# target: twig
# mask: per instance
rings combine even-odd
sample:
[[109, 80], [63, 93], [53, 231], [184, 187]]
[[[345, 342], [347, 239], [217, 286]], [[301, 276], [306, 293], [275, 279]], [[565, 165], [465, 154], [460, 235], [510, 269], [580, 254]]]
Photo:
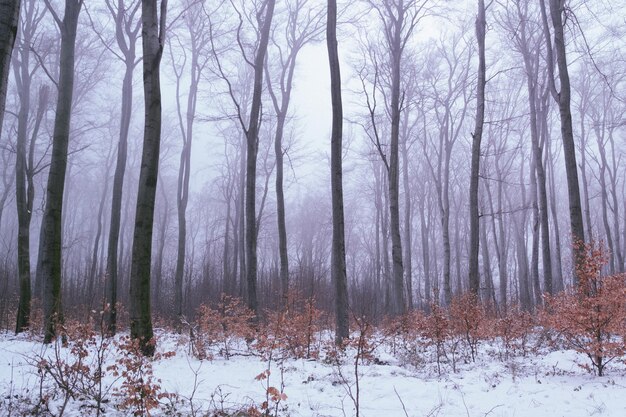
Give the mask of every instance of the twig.
[[394, 386], [393, 388], [395, 393], [401, 404], [403, 409], [403, 411], [406, 417], [408, 417], [408, 413], [406, 409], [405, 405], [402, 399]]

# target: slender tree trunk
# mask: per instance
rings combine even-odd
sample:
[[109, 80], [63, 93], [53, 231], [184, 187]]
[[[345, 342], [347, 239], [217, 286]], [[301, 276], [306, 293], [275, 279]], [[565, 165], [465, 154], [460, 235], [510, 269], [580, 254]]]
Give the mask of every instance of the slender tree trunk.
[[161, 0], [159, 17], [156, 0], [142, 0], [143, 83], [144, 87], [145, 116], [142, 158], [138, 189], [132, 250], [130, 285], [130, 314], [131, 338], [139, 340], [142, 353], [147, 356], [152, 356], [155, 350], [151, 317], [150, 286], [151, 256], [155, 198], [157, 184], [161, 134], [161, 114], [160, 63], [164, 45], [167, 0]]
[[180, 126], [183, 139], [183, 147], [181, 152], [177, 188], [178, 236], [177, 257], [175, 276], [175, 312], [178, 317], [182, 317], [183, 307], [183, 281], [185, 265], [187, 231], [186, 212], [189, 196], [189, 190], [192, 141], [199, 80], [201, 73], [201, 68], [199, 64], [199, 54], [196, 35], [190, 26], [191, 44], [191, 78], [189, 87], [186, 114], [184, 122], [179, 98], [180, 76], [177, 80], [177, 102]]
[[[406, 134], [402, 144], [403, 166], [403, 174], [404, 196], [405, 201], [404, 210], [404, 260], [406, 284], [407, 296], [407, 306], [409, 310], [413, 309], [412, 254], [412, 205], [409, 170], [409, 158], [407, 144], [408, 138], [408, 134]], [[406, 112], [405, 123], [408, 116], [408, 112]]]
[[40, 275], [43, 286], [44, 329], [45, 329], [44, 343], [50, 343], [56, 334], [56, 327], [62, 319], [61, 292], [62, 267], [61, 263], [62, 251], [62, 222], [63, 200], [67, 162], [74, 79], [74, 55], [79, 13], [82, 6], [82, 0], [66, 0], [63, 21], [54, 15], [61, 33], [60, 69], [58, 84], [58, 95], [53, 137], [52, 153], [46, 190], [46, 203], [43, 216], [41, 242], [37, 274]]
[[344, 215], [343, 198], [342, 165], [342, 138], [343, 116], [341, 89], [341, 79], [336, 30], [337, 22], [337, 7], [336, 0], [327, 0], [327, 17], [326, 40], [329, 59], [331, 86], [332, 120], [331, 143], [331, 182], [332, 204], [332, 222], [333, 226], [332, 241], [331, 279], [335, 285], [336, 326], [335, 339], [336, 343], [340, 344], [349, 337], [348, 299], [345, 253]]
[[609, 171], [609, 178], [611, 186], [610, 190], [612, 199], [613, 222], [613, 226], [615, 241], [616, 267], [616, 272], [620, 273], [624, 272], [624, 257], [621, 244], [620, 229], [617, 178], [618, 166], [615, 149], [615, 142], [612, 128], [611, 128], [608, 136], [611, 152], [612, 171], [610, 168]]
[[[239, 268], [240, 272], [239, 281], [239, 296], [247, 298], [246, 289], [247, 266], [246, 257], [246, 221], [245, 200], [246, 178], [246, 146], [242, 142], [240, 165], [240, 181], [238, 207], [237, 205], [239, 224], [239, 244], [237, 249], [239, 254]], [[245, 137], [241, 138], [245, 141]]]
[[472, 135], [472, 149], [470, 183], [470, 200], [469, 204], [470, 214], [470, 235], [469, 258], [469, 287], [471, 293], [477, 295], [480, 288], [479, 263], [478, 261], [480, 240], [480, 222], [478, 201], [480, 164], [480, 149], [483, 130], [485, 107], [486, 66], [485, 57], [485, 38], [486, 26], [485, 7], [484, 0], [478, 0], [478, 12], [475, 24], [479, 58], [478, 69], [477, 94], [477, 106], [474, 131]]
[[[19, 282], [19, 300], [17, 313], [16, 334], [28, 328], [30, 324], [31, 285], [30, 266], [30, 225], [32, 214], [32, 202], [35, 191], [27, 181], [29, 168], [27, 149], [28, 123], [30, 108], [31, 73], [30, 68], [30, 51], [28, 47], [34, 30], [33, 25], [33, 7], [28, 7], [25, 11], [26, 16], [22, 21], [20, 33], [20, 47], [17, 53], [13, 69], [20, 99], [20, 107], [18, 115], [18, 122], [16, 146], [15, 182], [16, 194], [16, 204], [18, 220], [17, 253], [17, 263]], [[41, 87], [34, 134], [37, 132], [45, 111], [44, 105], [47, 104], [47, 88]]]
[[118, 261], [118, 247], [120, 243], [120, 233], [124, 179], [127, 160], [129, 134], [133, 102], [133, 75], [136, 62], [136, 42], [138, 37], [139, 23], [138, 18], [135, 28], [128, 30], [129, 26], [122, 25], [123, 20], [132, 21], [139, 6], [139, 0], [135, 4], [130, 15], [124, 19], [122, 16], [125, 12], [124, 7], [124, 2], [119, 2], [115, 16], [116, 24], [116, 40], [120, 49], [124, 55], [125, 70], [122, 87], [119, 139], [118, 143], [116, 164], [113, 183], [106, 265], [105, 271], [106, 287], [105, 323], [108, 335], [115, 335], [117, 328], [117, 317]]
[[100, 245], [100, 241], [102, 237], [103, 221], [104, 209], [108, 192], [109, 184], [110, 154], [109, 155], [106, 166], [105, 180], [102, 194], [100, 200], [97, 216], [97, 228], [93, 248], [87, 286], [88, 290], [86, 295], [87, 301], [87, 306], [91, 309], [94, 297], [94, 291], [100, 289], [96, 287], [96, 280], [98, 280], [98, 258]]
[[533, 288], [534, 300], [534, 304], [537, 305], [541, 304], [541, 291], [539, 277], [539, 231], [540, 227], [536, 172], [536, 168], [534, 160], [531, 155], [530, 174], [530, 200], [532, 208], [532, 243], [530, 269], [531, 277], [531, 283]]
[[432, 301], [432, 295], [430, 267], [429, 226], [426, 221], [425, 210], [425, 202], [426, 196], [424, 195], [420, 203], [421, 238], [422, 248], [422, 254], [424, 278], [424, 292], [426, 303], [426, 311], [429, 311]]
[[[154, 269], [154, 276], [155, 280], [154, 287], [154, 295], [155, 305], [162, 306], [162, 301], [163, 299], [161, 295], [163, 291], [163, 259], [167, 232], [169, 215], [169, 202], [165, 188], [162, 182], [160, 182], [159, 190], [160, 190], [163, 203], [162, 210], [162, 214], [159, 225], [159, 230], [157, 240], [156, 259]], [[165, 309], [161, 307], [161, 312]]]
[[482, 261], [486, 287], [485, 290], [486, 293], [483, 299], [487, 305], [492, 307], [494, 312], [497, 307], [494, 284], [491, 269], [491, 265], [488, 242], [487, 231], [487, 225], [484, 221], [480, 227], [482, 244], [481, 245]]
[[[572, 117], [570, 105], [571, 99], [570, 82], [568, 70], [566, 47], [564, 33], [564, 23], [562, 18], [563, 6], [561, 0], [548, 0], [554, 33], [554, 44], [560, 84], [560, 90], [557, 94], [554, 84], [554, 65], [551, 54], [550, 41], [548, 32], [548, 63], [550, 71], [550, 77], [554, 98], [558, 102], [561, 122], [561, 133], [562, 137], [567, 180], [571, 230], [573, 247], [574, 261], [576, 268], [573, 277], [574, 285], [578, 285], [578, 277], [576, 271], [582, 262], [584, 253], [581, 244], [584, 244], [585, 240], [576, 158], [575, 145], [573, 134]], [[544, 0], [541, 0], [542, 13], [544, 21], [544, 26], [547, 30], [545, 6]]]
[[1, 136], [6, 100], [8, 79], [10, 71], [11, 58], [14, 45], [18, 30], [20, 10], [20, 0], [0, 0], [0, 138]]
[[584, 208], [585, 233], [589, 237], [593, 236], [592, 229], [591, 214], [589, 192], [589, 182], [587, 174], [587, 159], [585, 149], [588, 147], [587, 142], [589, 139], [586, 127], [587, 122], [586, 118], [586, 114], [588, 110], [587, 99], [586, 97], [581, 97], [581, 102], [578, 108], [580, 115], [580, 138], [581, 160], [580, 166]]
[[[17, 242], [18, 262], [17, 262], [20, 292], [17, 315], [16, 334], [28, 328], [30, 323], [30, 304], [31, 300], [30, 269], [30, 258], [29, 254], [30, 236], [29, 232], [31, 215], [27, 208], [26, 181], [26, 173], [27, 167], [26, 154], [27, 126], [30, 103], [30, 80], [27, 75], [21, 79], [22, 87], [20, 93], [20, 109], [18, 119], [15, 174], [16, 200], [18, 220], [18, 235]], [[29, 67], [26, 66], [26, 73]]]
[[391, 125], [389, 155], [389, 185], [390, 230], [392, 247], [393, 299], [393, 313], [400, 316], [406, 312], [406, 305], [404, 291], [404, 271], [402, 255], [402, 246], [400, 230], [399, 195], [399, 143], [401, 110], [400, 105], [400, 91], [402, 47], [401, 40], [404, 18], [404, 12], [402, 8], [402, 0], [398, 4], [398, 12], [392, 28], [393, 32], [393, 38], [390, 45], [391, 65], [391, 94], [390, 111]]
[[258, 237], [256, 211], [256, 178], [258, 143], [258, 134], [260, 121], [261, 99], [263, 84], [263, 70], [274, 10], [275, 0], [268, 0], [265, 4], [265, 12], [260, 30], [260, 37], [254, 64], [254, 81], [252, 101], [250, 110], [249, 123], [246, 134], [247, 144], [245, 216], [246, 214], [246, 258], [247, 296], [248, 306], [258, 317], [257, 280], [257, 241]]

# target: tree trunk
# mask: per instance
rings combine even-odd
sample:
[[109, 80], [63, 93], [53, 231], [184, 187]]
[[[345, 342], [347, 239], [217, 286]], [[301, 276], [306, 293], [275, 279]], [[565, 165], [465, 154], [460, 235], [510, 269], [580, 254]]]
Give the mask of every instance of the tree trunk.
[[87, 286], [88, 290], [86, 294], [87, 301], [86, 302], [90, 310], [92, 306], [94, 297], [94, 291], [99, 290], [96, 286], [96, 281], [98, 278], [97, 268], [98, 270], [98, 257], [103, 226], [103, 217], [105, 204], [109, 186], [110, 158], [111, 154], [109, 153], [107, 160], [104, 177], [105, 177], [103, 191], [100, 200], [97, 216], [97, 228], [93, 248]]
[[167, 0], [161, 0], [159, 17], [156, 0], [142, 0], [143, 83], [144, 87], [145, 116], [142, 158], [138, 188], [132, 251], [130, 286], [130, 316], [131, 338], [138, 339], [143, 355], [152, 356], [155, 350], [151, 317], [150, 286], [151, 256], [155, 198], [157, 184], [161, 134], [161, 116], [160, 63], [164, 45]]
[[185, 19], [191, 40], [191, 67], [190, 82], [187, 100], [186, 116], [183, 121], [179, 92], [180, 88], [181, 74], [177, 74], [176, 97], [180, 129], [183, 140], [183, 147], [181, 151], [177, 187], [178, 240], [175, 276], [175, 314], [180, 318], [183, 313], [183, 280], [185, 268], [187, 231], [186, 212], [189, 196], [190, 168], [194, 121], [196, 113], [196, 107], [199, 82], [203, 66], [199, 63], [199, 46], [197, 42], [201, 42], [202, 34], [201, 29], [193, 26], [196, 22], [193, 17]]
[[260, 120], [261, 100], [263, 84], [263, 70], [274, 10], [275, 0], [267, 0], [264, 6], [266, 8], [261, 27], [259, 43], [254, 62], [254, 81], [252, 101], [250, 110], [249, 123], [246, 133], [247, 145], [245, 213], [246, 217], [246, 264], [247, 298], [248, 306], [258, 317], [257, 280], [257, 237], [258, 239], [256, 212], [256, 176], [259, 128]]
[[478, 0], [478, 12], [475, 24], [479, 58], [478, 69], [477, 94], [477, 105], [474, 131], [472, 135], [472, 148], [470, 182], [470, 200], [469, 204], [470, 214], [470, 235], [469, 258], [469, 289], [473, 294], [478, 295], [480, 287], [479, 264], [478, 259], [479, 255], [480, 235], [480, 222], [478, 202], [480, 163], [480, 149], [482, 137], [484, 120], [485, 106], [486, 67], [485, 56], [485, 36], [486, 26], [485, 7], [484, 0]]
[[56, 328], [62, 319], [61, 294], [62, 221], [63, 199], [67, 163], [74, 78], [75, 45], [79, 13], [82, 6], [82, 0], [66, 0], [63, 21], [59, 19], [53, 9], [49, 7], [55, 18], [61, 32], [60, 69], [59, 73], [57, 106], [54, 126], [51, 158], [46, 191], [46, 202], [42, 222], [42, 233], [37, 274], [40, 275], [43, 288], [44, 332], [44, 343], [50, 343], [56, 334]]
[[426, 197], [425, 194], [422, 198], [420, 206], [421, 233], [422, 253], [424, 280], [424, 293], [426, 304], [426, 311], [430, 311], [430, 307], [432, 302], [432, 295], [430, 267], [429, 229], [429, 225], [426, 223], [425, 210], [425, 201]]
[[8, 80], [10, 69], [11, 58], [14, 45], [18, 30], [20, 10], [20, 0], [0, 0], [0, 138], [1, 136], [6, 101]]
[[[551, 55], [550, 41], [548, 35], [548, 64], [550, 68], [550, 77], [554, 98], [558, 102], [561, 122], [561, 131], [566, 169], [571, 229], [575, 269], [572, 282], [577, 285], [579, 280], [576, 272], [582, 261], [584, 253], [582, 245], [585, 241], [576, 158], [575, 146], [573, 134], [572, 119], [570, 104], [571, 98], [570, 83], [568, 71], [566, 47], [564, 35], [564, 23], [562, 19], [563, 7], [561, 0], [548, 0], [554, 33], [554, 44], [560, 84], [560, 92], [556, 92], [554, 85], [554, 67]], [[541, 0], [542, 13], [544, 21], [544, 26], [547, 26], [544, 0]]]
[[[30, 94], [32, 74], [30, 70], [30, 51], [28, 47], [34, 34], [33, 15], [33, 7], [27, 7], [20, 31], [20, 47], [16, 56], [13, 68], [20, 101], [17, 130], [15, 176], [16, 202], [18, 221], [17, 252], [17, 262], [19, 285], [19, 299], [16, 326], [16, 334], [28, 328], [30, 324], [31, 284], [30, 267], [30, 227], [34, 194], [34, 189], [29, 172], [32, 168], [27, 151], [28, 133], [28, 122], [30, 110]], [[39, 101], [32, 141], [34, 142], [43, 118], [48, 98], [48, 87], [40, 87]]]
[[[128, 149], [128, 140], [133, 103], [133, 74], [136, 63], [136, 43], [138, 36], [139, 21], [134, 29], [130, 30], [122, 24], [122, 15], [125, 11], [123, 2], [118, 2], [117, 12], [114, 16], [116, 20], [116, 40], [120, 49], [124, 55], [125, 70], [122, 87], [120, 122], [120, 129], [115, 170], [113, 182], [112, 196], [107, 253], [107, 259], [105, 272], [106, 286], [106, 292], [105, 321], [108, 335], [115, 335], [117, 328], [117, 307], [118, 269], [118, 248], [120, 241], [120, 234], [123, 188]], [[133, 12], [125, 19], [132, 21], [140, 3], [136, 0], [137, 2]], [[124, 35], [128, 36], [128, 41]]]
[[331, 183], [332, 205], [332, 222], [333, 226], [332, 241], [331, 276], [335, 286], [335, 303], [336, 325], [335, 340], [337, 344], [341, 344], [349, 335], [348, 298], [345, 252], [344, 217], [343, 196], [342, 169], [342, 156], [343, 152], [342, 143], [343, 112], [342, 105], [340, 65], [338, 54], [338, 50], [336, 30], [337, 20], [337, 7], [336, 0], [327, 0], [327, 17], [326, 40], [329, 59], [331, 86], [332, 120], [331, 141]]
[[[404, 197], [405, 201], [404, 210], [404, 260], [407, 296], [407, 306], [409, 310], [413, 310], [412, 254], [412, 205], [409, 170], [409, 159], [407, 143], [408, 141], [408, 133], [405, 133], [405, 137], [402, 143], [403, 167], [403, 175]], [[408, 118], [408, 110], [405, 114], [405, 126]]]

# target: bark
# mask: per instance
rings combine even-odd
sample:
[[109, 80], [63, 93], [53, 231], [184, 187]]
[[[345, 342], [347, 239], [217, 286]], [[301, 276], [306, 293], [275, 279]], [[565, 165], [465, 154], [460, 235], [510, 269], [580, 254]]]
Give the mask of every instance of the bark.
[[20, 10], [20, 6], [21, 0], [0, 0], [0, 137], [1, 137], [7, 92], [8, 79], [10, 71], [11, 58], [16, 36], [17, 38]]
[[487, 226], [484, 222], [480, 225], [480, 229], [482, 244], [480, 248], [481, 252], [485, 283], [486, 288], [485, 289], [486, 294], [483, 298], [484, 302], [495, 311], [496, 303], [495, 291], [491, 269], [491, 266], [487, 233]]
[[422, 255], [424, 279], [424, 293], [426, 304], [426, 311], [430, 311], [430, 307], [432, 302], [431, 273], [430, 260], [429, 235], [429, 225], [426, 221], [425, 210], [425, 204], [426, 196], [423, 196], [420, 202], [420, 210], [421, 232]]
[[[578, 284], [577, 270], [583, 259], [583, 246], [585, 240], [576, 157], [572, 123], [570, 82], [568, 70], [566, 46], [564, 36], [563, 5], [561, 0], [549, 0], [549, 6], [554, 34], [554, 51], [556, 55], [560, 85], [559, 93], [554, 86], [554, 65], [550, 51], [548, 57], [548, 62], [553, 95], [559, 106], [559, 111], [561, 122], [561, 133], [563, 145], [567, 182], [570, 218], [570, 226], [572, 237], [575, 271], [573, 277], [574, 286]], [[545, 8], [545, 0], [541, 0], [541, 5], [545, 31], [547, 28], [547, 18]], [[549, 34], [546, 30], [548, 45], [550, 45]], [[547, 50], [551, 51], [550, 46]]]
[[620, 230], [620, 221], [619, 212], [617, 179], [618, 177], [618, 161], [616, 157], [615, 142], [612, 128], [609, 132], [608, 138], [611, 151], [611, 156], [612, 170], [609, 170], [609, 178], [611, 186], [612, 205], [613, 217], [613, 224], [615, 240], [616, 266], [616, 273], [624, 273], [624, 254], [621, 243]]
[[106, 282], [105, 297], [105, 321], [108, 335], [115, 335], [117, 328], [117, 294], [119, 269], [118, 264], [118, 246], [120, 246], [120, 232], [124, 179], [127, 160], [129, 131], [133, 104], [133, 75], [136, 64], [136, 43], [138, 38], [141, 20], [134, 18], [141, 3], [137, 0], [129, 10], [128, 16], [122, 17], [126, 11], [124, 2], [119, 1], [115, 10], [108, 0], [107, 5], [116, 23], [115, 33], [118, 46], [123, 55], [125, 69], [122, 87], [120, 122], [120, 128], [115, 169], [113, 183], [112, 195], [105, 275]]
[[531, 155], [530, 172], [530, 203], [532, 207], [532, 236], [531, 259], [530, 265], [531, 281], [533, 292], [535, 305], [539, 305], [541, 302], [541, 291], [539, 277], [539, 231], [540, 225], [536, 172], [536, 167], [534, 161]]
[[161, 136], [161, 116], [160, 63], [164, 45], [167, 0], [161, 0], [159, 17], [156, 0], [142, 0], [143, 79], [145, 111], [143, 146], [136, 207], [132, 251], [129, 306], [131, 334], [132, 339], [138, 339], [142, 353], [147, 356], [153, 356], [155, 349], [151, 316], [150, 282], [152, 242], [155, 198], [158, 176], [158, 170]]
[[92, 252], [91, 263], [88, 278], [88, 282], [87, 286], [88, 290], [86, 294], [87, 305], [91, 311], [95, 290], [100, 290], [96, 286], [96, 282], [98, 279], [98, 259], [101, 237], [102, 239], [103, 219], [104, 209], [109, 186], [109, 175], [111, 155], [109, 152], [107, 160], [104, 177], [105, 177], [103, 191], [101, 196], [96, 220], [97, 222], [96, 234], [94, 238], [94, 243]]
[[154, 276], [155, 280], [154, 287], [154, 299], [156, 305], [161, 306], [162, 302], [162, 296], [161, 298], [163, 283], [163, 261], [166, 238], [168, 226], [169, 214], [170, 210], [168, 197], [164, 185], [160, 176], [159, 177], [159, 188], [161, 199], [163, 203], [161, 211], [162, 211], [159, 224], [159, 229], [157, 239], [156, 259], [154, 269]]
[[37, 272], [43, 285], [44, 343], [50, 343], [55, 335], [57, 326], [62, 320], [61, 291], [62, 271], [61, 267], [62, 247], [62, 223], [63, 201], [67, 163], [74, 81], [75, 45], [79, 13], [82, 6], [82, 0], [66, 0], [64, 16], [62, 22], [46, 0], [48, 6], [61, 32], [60, 67], [58, 85], [58, 93], [50, 165], [46, 190], [46, 203], [43, 216], [41, 242]]
[[248, 306], [258, 317], [257, 280], [257, 241], [258, 237], [256, 215], [256, 181], [258, 142], [263, 81], [263, 68], [265, 60], [274, 10], [275, 0], [267, 0], [264, 4], [265, 12], [260, 31], [260, 38], [254, 61], [254, 82], [252, 100], [250, 109], [249, 122], [246, 132], [247, 151], [246, 172], [246, 192], [245, 205], [246, 227], [246, 264], [247, 298]]
[[538, 85], [540, 56], [538, 46], [534, 52], [529, 44], [532, 39], [527, 34], [527, 13], [517, 4], [520, 23], [519, 30], [518, 45], [523, 58], [527, 84], [530, 118], [530, 124], [531, 144], [534, 164], [536, 172], [538, 213], [541, 230], [542, 260], [544, 279], [544, 291], [549, 294], [553, 294], [552, 264], [550, 246], [548, 208], [546, 184], [546, 176], [543, 161], [543, 149], [540, 143], [540, 135], [545, 139], [547, 132], [540, 132], [539, 114], [538, 107], [543, 102]]
[[42, 86], [39, 91], [39, 98], [34, 125], [30, 142], [30, 151], [28, 151], [28, 123], [30, 111], [31, 82], [34, 75], [30, 68], [30, 51], [28, 47], [35, 33], [36, 25], [33, 7], [26, 7], [20, 31], [20, 44], [13, 68], [20, 101], [17, 132], [15, 173], [16, 203], [18, 222], [17, 251], [17, 262], [19, 286], [19, 297], [16, 326], [16, 334], [28, 328], [30, 324], [31, 284], [30, 251], [30, 227], [32, 216], [34, 193], [33, 177], [34, 173], [34, 148], [39, 129], [48, 104], [49, 90], [47, 86]]
[[327, 16], [326, 39], [328, 53], [331, 85], [332, 122], [331, 137], [331, 183], [332, 205], [332, 222], [333, 228], [332, 239], [331, 278], [335, 286], [335, 313], [336, 325], [335, 340], [337, 344], [341, 344], [349, 335], [348, 296], [346, 269], [345, 246], [342, 169], [342, 157], [343, 151], [342, 144], [343, 114], [341, 88], [341, 78], [336, 29], [337, 25], [337, 7], [336, 0], [327, 0]]
[[188, 10], [189, 15], [185, 20], [190, 38], [190, 52], [191, 56], [190, 73], [190, 81], [187, 99], [185, 119], [182, 115], [182, 107], [180, 101], [180, 91], [182, 68], [179, 73], [174, 67], [177, 79], [176, 88], [176, 95], [177, 111], [183, 144], [181, 151], [177, 187], [177, 201], [178, 235], [177, 258], [175, 274], [174, 303], [176, 316], [182, 317], [183, 311], [183, 279], [185, 270], [187, 228], [186, 213], [189, 197], [189, 187], [191, 167], [191, 153], [193, 137], [193, 132], [199, 83], [206, 60], [200, 60], [200, 49], [204, 40], [204, 31], [203, 20], [194, 14], [197, 10]]
[[[405, 137], [402, 143], [403, 167], [403, 180], [405, 204], [404, 207], [404, 260], [406, 284], [407, 302], [407, 306], [409, 310], [413, 310], [412, 254], [412, 205], [409, 170], [409, 158], [407, 142], [408, 142], [408, 133], [405, 131]], [[408, 117], [408, 112], [405, 112], [405, 127]]]
[[[550, 174], [549, 172], [551, 193], [550, 198], [550, 207], [553, 223], [555, 242], [554, 240], [556, 274], [554, 277], [554, 286], [553, 291], [557, 293], [563, 290], [564, 286], [562, 272], [561, 252], [560, 233], [560, 228], [557, 213], [556, 190], [554, 175], [554, 165], [552, 161], [551, 146], [548, 146], [548, 155], [550, 162]], [[542, 122], [547, 126], [547, 120]]]
[[276, 175], [275, 179], [279, 258], [280, 262], [280, 278], [282, 298], [286, 303], [289, 286], [289, 264], [285, 212], [284, 183], [284, 155], [286, 151], [283, 145], [285, 124], [287, 120], [287, 114], [290, 105], [294, 74], [298, 55], [301, 49], [308, 43], [316, 38], [320, 34], [321, 21], [319, 13], [314, 13], [313, 9], [304, 10], [303, 3], [297, 2], [293, 4], [287, 4], [288, 17], [283, 31], [287, 47], [280, 46], [279, 39], [274, 38], [273, 42], [278, 52], [280, 68], [279, 78], [275, 84], [272, 80], [269, 65], [265, 66], [267, 85], [277, 119], [274, 141], [274, 149], [276, 165]]
[[389, 164], [388, 169], [389, 185], [390, 232], [392, 244], [392, 264], [394, 297], [392, 314], [401, 315], [406, 312], [406, 305], [404, 293], [404, 271], [402, 255], [402, 246], [400, 230], [399, 195], [399, 142], [401, 106], [400, 99], [401, 67], [402, 54], [404, 47], [402, 40], [402, 33], [405, 17], [403, 7], [403, 0], [397, 3], [397, 14], [393, 17], [393, 11], [389, 13], [392, 21], [386, 28], [391, 58], [391, 92], [390, 109], [391, 127], [389, 149]]
[[[522, 210], [515, 222], [516, 240], [516, 249], [518, 272], [519, 301], [521, 306], [524, 311], [531, 311], [533, 306], [531, 296], [531, 292], [529, 284], [529, 279], [527, 245], [527, 240], [525, 234], [527, 219], [527, 215], [526, 210]], [[524, 207], [528, 204], [526, 193], [524, 170], [524, 164], [522, 164], [520, 171], [519, 179], [521, 186], [521, 206]]]
[[480, 235], [480, 222], [478, 202], [480, 163], [480, 150], [483, 130], [485, 110], [485, 96], [486, 74], [485, 51], [485, 36], [486, 26], [485, 7], [484, 0], [478, 0], [478, 11], [475, 26], [478, 48], [478, 55], [479, 61], [478, 65], [477, 96], [477, 106], [474, 131], [472, 135], [472, 148], [470, 182], [470, 199], [469, 203], [470, 215], [470, 235], [469, 258], [469, 289], [473, 294], [478, 295], [480, 287], [479, 264], [478, 259], [479, 255]]

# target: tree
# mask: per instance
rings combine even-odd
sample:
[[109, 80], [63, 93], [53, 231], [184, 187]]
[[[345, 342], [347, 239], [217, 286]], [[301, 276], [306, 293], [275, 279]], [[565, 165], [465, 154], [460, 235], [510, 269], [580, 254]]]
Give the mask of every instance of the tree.
[[249, 122], [246, 130], [247, 148], [246, 175], [246, 195], [245, 204], [246, 226], [246, 267], [248, 307], [258, 316], [257, 281], [257, 240], [258, 236], [257, 229], [256, 204], [256, 175], [258, 142], [261, 108], [261, 100], [263, 84], [263, 70], [269, 39], [272, 19], [274, 14], [275, 0], [265, 0], [258, 14], [259, 18], [264, 15], [260, 24], [260, 38], [253, 64], [254, 72], [254, 80], [252, 98], [249, 116]]
[[[565, 0], [548, 0], [554, 36], [554, 52], [556, 56], [560, 86], [560, 91], [557, 91], [554, 78], [554, 60], [545, 4], [545, 0], [541, 0], [541, 10], [544, 29], [547, 45], [547, 61], [549, 73], [550, 90], [554, 99], [558, 103], [561, 123], [561, 133], [563, 145], [567, 182], [570, 217], [570, 224], [575, 265], [582, 261], [583, 252], [578, 248], [585, 240], [577, 167], [575, 146], [573, 134], [572, 117], [570, 104], [571, 98], [571, 89], [568, 69], [566, 48], [564, 32], [564, 24], [562, 15], [565, 11]], [[578, 278], [575, 272], [573, 279], [574, 284], [578, 284]]]
[[[176, 79], [176, 94], [177, 114], [183, 145], [180, 156], [177, 190], [178, 236], [177, 257], [175, 275], [175, 301], [174, 305], [176, 314], [181, 317], [183, 313], [183, 281], [185, 266], [187, 227], [186, 213], [189, 197], [189, 185], [191, 170], [191, 154], [194, 122], [196, 117], [196, 107], [200, 78], [210, 56], [204, 51], [208, 44], [206, 27], [208, 23], [199, 12], [202, 5], [189, 0], [185, 2], [186, 10], [186, 15], [184, 20], [190, 44], [190, 62], [189, 67], [190, 81], [187, 98], [187, 102], [184, 119], [180, 96], [181, 81], [187, 58], [185, 48], [180, 38], [176, 37], [178, 49], [183, 52], [183, 57], [178, 66], [172, 58], [173, 68]], [[170, 49], [173, 59], [173, 51], [170, 44]]]
[[161, 0], [159, 13], [157, 9], [157, 0], [142, 0], [143, 79], [145, 111], [143, 146], [134, 225], [130, 283], [130, 315], [131, 337], [138, 340], [143, 354], [150, 357], [154, 354], [155, 346], [153, 339], [150, 298], [150, 283], [152, 239], [155, 199], [158, 177], [158, 168], [161, 138], [161, 111], [160, 64], [165, 40], [167, 0]]
[[337, 25], [337, 7], [336, 0], [328, 0], [327, 11], [326, 39], [329, 61], [331, 84], [332, 119], [331, 136], [331, 183], [332, 205], [332, 220], [333, 230], [332, 234], [331, 279], [335, 285], [336, 295], [335, 303], [336, 325], [335, 340], [337, 344], [341, 344], [343, 340], [349, 338], [348, 295], [346, 269], [343, 194], [342, 167], [342, 157], [343, 153], [342, 144], [343, 113], [341, 91], [341, 78], [336, 29]]
[[114, 5], [113, 0], [106, 0], [106, 6], [115, 23], [115, 39], [120, 52], [114, 52], [115, 56], [124, 63], [124, 75], [122, 89], [120, 120], [120, 128], [116, 162], [113, 183], [109, 231], [107, 247], [107, 259], [105, 273], [106, 280], [105, 297], [108, 307], [105, 318], [108, 334], [115, 335], [117, 327], [117, 299], [118, 277], [118, 250], [120, 234], [123, 188], [128, 149], [128, 140], [133, 103], [133, 76], [134, 70], [139, 61], [136, 56], [136, 45], [141, 25], [141, 20], [135, 17], [142, 2], [134, 0], [127, 7], [126, 0], [119, 1]]
[[48, 0], [44, 0], [61, 33], [61, 46], [59, 64], [60, 68], [57, 86], [58, 90], [51, 159], [46, 190], [46, 202], [42, 222], [42, 230], [37, 272], [43, 284], [43, 304], [45, 337], [43, 343], [50, 343], [55, 335], [57, 326], [62, 319], [61, 289], [62, 227], [63, 198], [64, 192], [72, 109], [74, 77], [75, 48], [79, 13], [83, 4], [83, 0], [65, 0], [65, 12], [62, 21]]
[[475, 26], [478, 48], [478, 58], [477, 105], [476, 109], [475, 128], [472, 134], [472, 149], [470, 183], [470, 235], [469, 258], [469, 288], [471, 293], [477, 295], [480, 288], [480, 278], [478, 266], [479, 249], [480, 241], [480, 218], [478, 206], [478, 202], [480, 163], [480, 151], [483, 129], [485, 113], [485, 97], [486, 75], [485, 50], [485, 38], [486, 26], [485, 7], [484, 0], [478, 0], [478, 11]]
[[297, 57], [301, 49], [308, 43], [317, 39], [321, 33], [323, 13], [319, 10], [308, 7], [308, 0], [287, 1], [287, 11], [288, 15], [284, 30], [278, 33], [284, 33], [286, 45], [283, 45], [276, 34], [276, 30], [272, 31], [272, 44], [277, 49], [280, 69], [279, 77], [276, 83], [272, 81], [269, 60], [265, 67], [268, 89], [277, 118], [275, 133], [274, 147], [276, 162], [276, 197], [279, 246], [281, 288], [283, 300], [287, 302], [287, 294], [289, 287], [289, 261], [288, 257], [285, 212], [284, 183], [284, 155], [286, 151], [283, 144], [285, 126], [290, 103]]
[[20, 10], [20, 4], [21, 0], [0, 0], [0, 132], [1, 134], [7, 93], [7, 86], [10, 68], [11, 57], [16, 37], [17, 36]]
[[30, 319], [31, 285], [30, 249], [30, 232], [35, 190], [33, 178], [35, 173], [34, 158], [35, 144], [43, 118], [47, 109], [49, 97], [49, 88], [45, 85], [40, 88], [38, 104], [30, 141], [28, 137], [29, 117], [31, 109], [31, 85], [37, 66], [31, 67], [30, 63], [31, 43], [35, 36], [38, 25], [44, 15], [43, 11], [35, 7], [33, 2], [28, 2], [25, 8], [18, 38], [18, 50], [14, 57], [13, 69], [20, 102], [16, 143], [15, 184], [18, 225], [17, 248], [17, 261], [20, 290], [16, 326], [16, 334], [28, 328]]

